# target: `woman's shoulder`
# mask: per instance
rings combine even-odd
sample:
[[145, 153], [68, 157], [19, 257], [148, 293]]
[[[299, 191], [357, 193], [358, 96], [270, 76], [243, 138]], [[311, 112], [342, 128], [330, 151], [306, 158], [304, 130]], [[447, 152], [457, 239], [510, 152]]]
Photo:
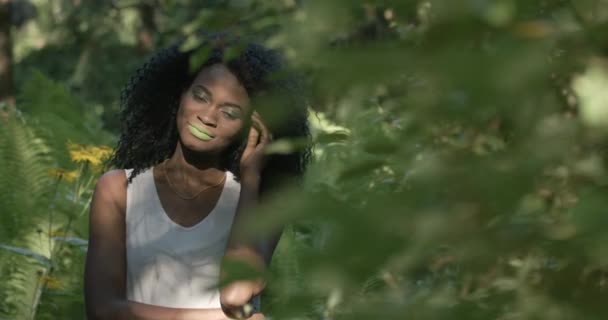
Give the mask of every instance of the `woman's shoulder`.
[[118, 185], [124, 185], [126, 188], [127, 176], [128, 170], [120, 169], [116, 169], [105, 172], [101, 175], [98, 180], [97, 185], [105, 187], [118, 187]]
[[126, 186], [127, 178], [124, 170], [111, 170], [103, 174], [98, 178], [90, 205], [90, 212], [89, 216], [91, 229], [90, 233], [91, 239], [98, 239], [96, 240], [91, 240], [91, 243], [96, 243], [105, 242], [120, 236], [120, 230], [124, 230], [126, 211]]
[[108, 171], [102, 174], [97, 181], [94, 193], [95, 197], [102, 201], [118, 204], [124, 203], [126, 201], [127, 175], [126, 171], [121, 169], [117, 169]]

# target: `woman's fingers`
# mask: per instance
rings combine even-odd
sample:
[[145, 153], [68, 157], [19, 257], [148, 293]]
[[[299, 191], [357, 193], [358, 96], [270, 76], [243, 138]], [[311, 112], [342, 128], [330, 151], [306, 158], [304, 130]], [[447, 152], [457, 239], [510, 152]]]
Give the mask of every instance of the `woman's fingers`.
[[262, 288], [257, 281], [236, 281], [223, 288], [221, 291], [220, 299], [221, 307], [225, 314], [234, 319], [262, 319], [264, 318], [255, 317], [255, 314], [260, 311], [257, 308], [254, 296], [260, 293]]
[[270, 134], [268, 129], [261, 118], [261, 117], [257, 111], [254, 111], [252, 115], [252, 123], [257, 127], [259, 131], [261, 136], [259, 139], [259, 143], [264, 145], [268, 143]]
[[252, 126], [249, 131], [246, 147], [244, 153], [247, 153], [253, 151], [256, 147], [258, 143], [259, 138], [259, 134], [260, 135], [258, 130]]

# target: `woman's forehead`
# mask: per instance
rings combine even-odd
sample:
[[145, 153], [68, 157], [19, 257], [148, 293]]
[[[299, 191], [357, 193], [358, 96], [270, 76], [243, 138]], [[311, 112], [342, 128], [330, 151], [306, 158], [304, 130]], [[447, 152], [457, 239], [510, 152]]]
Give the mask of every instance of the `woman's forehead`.
[[[249, 101], [249, 97], [245, 88], [235, 75], [223, 64], [213, 64], [213, 65], [203, 68], [194, 80], [193, 86], [200, 85], [206, 86], [208, 90], [219, 91], [217, 94], [227, 96], [238, 99], [242, 101]], [[216, 91], [212, 93], [216, 96]]]

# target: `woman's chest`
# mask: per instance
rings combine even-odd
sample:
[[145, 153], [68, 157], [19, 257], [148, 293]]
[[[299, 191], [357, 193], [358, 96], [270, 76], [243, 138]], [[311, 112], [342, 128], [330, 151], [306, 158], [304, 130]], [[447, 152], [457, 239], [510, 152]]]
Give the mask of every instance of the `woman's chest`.
[[148, 248], [156, 252], [181, 252], [207, 250], [216, 251], [212, 247], [222, 248], [229, 235], [236, 209], [239, 196], [239, 185], [229, 181], [223, 189], [217, 190], [211, 190], [198, 198], [190, 200], [178, 199], [170, 194], [171, 190], [161, 183], [156, 185], [152, 179], [152, 172], [146, 172], [141, 178], [128, 188], [128, 195], [126, 221], [127, 248], [138, 250]]
[[178, 225], [186, 228], [190, 228], [204, 222], [213, 212], [217, 206], [221, 196], [221, 190], [214, 190], [200, 196], [195, 199], [187, 200], [179, 198], [170, 192], [172, 190], [164, 190], [159, 187], [159, 198], [163, 211], [171, 221]]

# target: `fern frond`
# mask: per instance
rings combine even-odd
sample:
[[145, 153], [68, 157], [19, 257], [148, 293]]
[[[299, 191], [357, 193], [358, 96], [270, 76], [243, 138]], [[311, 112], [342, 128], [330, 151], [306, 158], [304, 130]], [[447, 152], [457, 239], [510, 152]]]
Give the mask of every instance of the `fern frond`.
[[9, 119], [5, 126], [0, 127], [0, 218], [2, 222], [0, 226], [0, 241], [5, 242], [16, 237], [29, 229], [40, 216], [40, 215], [48, 210], [48, 202], [52, 184], [52, 178], [47, 174], [52, 162], [49, 156], [50, 151], [47, 145], [35, 135], [32, 129], [25, 125], [20, 119], [14, 117]]

